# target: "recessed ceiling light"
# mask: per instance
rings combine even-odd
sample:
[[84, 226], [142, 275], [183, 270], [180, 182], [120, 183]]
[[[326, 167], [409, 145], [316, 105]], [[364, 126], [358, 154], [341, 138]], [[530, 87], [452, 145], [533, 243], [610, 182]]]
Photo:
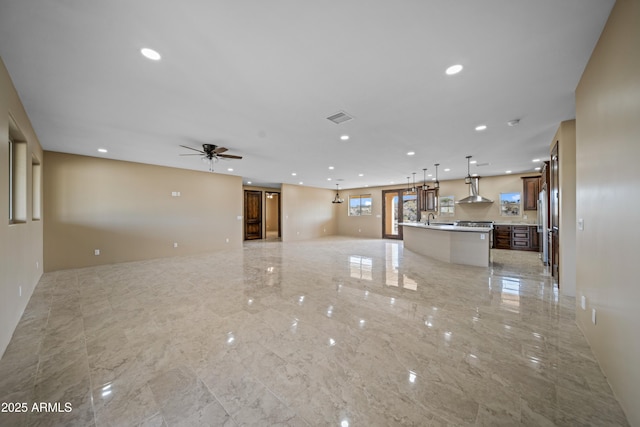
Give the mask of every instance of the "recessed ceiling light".
[[539, 159], [533, 159], [532, 162], [537, 162], [535, 163], [542, 161]]
[[331, 178], [327, 178], [327, 181], [331, 181], [333, 179]]
[[539, 171], [541, 170], [541, 167], [538, 167], [534, 168], [534, 170]]
[[452, 169], [448, 168], [445, 168], [444, 171], [446, 172], [448, 172]]
[[458, 64], [448, 67], [445, 71], [447, 75], [454, 75], [462, 71], [463, 67], [462, 65]]
[[477, 177], [478, 175], [479, 174], [475, 173], [471, 175], [474, 177]]
[[475, 127], [475, 130], [478, 131], [482, 131], [487, 129], [487, 125], [479, 125]]
[[472, 164], [476, 164], [478, 162], [476, 160], [472, 160], [468, 163]]
[[234, 172], [232, 171], [235, 169], [231, 168], [226, 169], [230, 172]]
[[329, 166], [328, 168], [329, 170], [333, 170], [334, 168], [334, 166]]
[[511, 120], [507, 122], [508, 126], [517, 126], [519, 124], [520, 120], [518, 119], [513, 119], [515, 120]]
[[364, 175], [365, 174], [361, 173], [357, 175], [360, 177], [363, 177]]
[[506, 174], [510, 174], [513, 172], [510, 170], [505, 171]]
[[298, 174], [296, 172], [292, 172], [291, 174], [292, 176], [296, 176]]
[[156, 51], [152, 49], [148, 48], [142, 48], [140, 51], [142, 55], [151, 60], [157, 61], [161, 59], [161, 55]]
[[409, 156], [411, 156], [415, 155], [415, 152], [414, 151], [411, 151], [407, 152], [408, 157]]
[[100, 147], [97, 151], [101, 153], [106, 153], [108, 152], [107, 149], [101, 148]]
[[432, 174], [429, 174], [426, 176], [431, 177], [432, 177]]
[[301, 181], [300, 180], [299, 185], [303, 185], [303, 182]]
[[252, 181], [248, 181], [247, 184], [252, 184]]
[[344, 141], [349, 140], [349, 135], [342, 135], [341, 134], [340, 139]]
[[390, 181], [390, 184], [394, 184], [394, 181]]

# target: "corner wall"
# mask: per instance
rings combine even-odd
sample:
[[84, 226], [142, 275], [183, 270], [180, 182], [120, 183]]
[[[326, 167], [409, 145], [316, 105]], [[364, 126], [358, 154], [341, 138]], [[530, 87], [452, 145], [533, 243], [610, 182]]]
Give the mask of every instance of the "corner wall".
[[[44, 230], [44, 248], [45, 270], [50, 271], [130, 261], [199, 253], [241, 247], [243, 239], [242, 231], [243, 195], [241, 177], [52, 152], [45, 152], [46, 167], [44, 173], [44, 210], [47, 220]], [[93, 255], [96, 249], [100, 250], [100, 256]], [[180, 192], [179, 198], [171, 195], [175, 192]]]
[[551, 150], [558, 140], [559, 181], [559, 288], [561, 294], [576, 297], [576, 230], [577, 226], [576, 211], [576, 120], [569, 120], [561, 123], [559, 128], [551, 144]]
[[328, 236], [337, 234], [337, 213], [339, 209], [344, 209], [346, 214], [346, 203], [336, 204], [331, 203], [336, 193], [332, 190], [286, 184], [283, 184], [281, 188], [282, 228], [282, 241], [287, 242], [310, 239]]
[[[33, 204], [32, 155], [37, 158], [42, 168], [46, 169], [40, 144], [2, 60], [0, 58], [0, 166], [0, 224], [0, 355], [3, 354], [24, 311], [43, 270], [43, 225], [46, 215], [41, 215], [41, 220], [33, 220], [32, 211]], [[27, 219], [25, 223], [9, 224], [9, 177], [7, 166], [9, 162], [9, 115], [11, 115], [26, 142], [27, 154]], [[35, 201], [41, 205], [43, 200]]]
[[[638, 277], [638, 243], [640, 239], [640, 229], [637, 225], [640, 208], [640, 119], [640, 0], [618, 0], [615, 5], [576, 91], [577, 153], [577, 218], [584, 219], [584, 231], [577, 231], [577, 299], [576, 318], [631, 425], [640, 426], [640, 363], [640, 340], [637, 335], [640, 324], [640, 289]], [[581, 295], [586, 296], [587, 310], [582, 310], [579, 304]], [[591, 309], [597, 310], [596, 325], [591, 322]]]

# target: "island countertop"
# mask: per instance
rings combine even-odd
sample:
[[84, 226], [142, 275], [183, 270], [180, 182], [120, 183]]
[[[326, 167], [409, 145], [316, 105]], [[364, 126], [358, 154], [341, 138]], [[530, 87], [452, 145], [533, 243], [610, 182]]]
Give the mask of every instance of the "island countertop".
[[403, 239], [405, 248], [416, 253], [445, 262], [451, 263], [485, 267], [489, 266], [490, 258], [490, 234], [493, 229], [486, 227], [469, 227], [446, 224], [400, 223], [403, 227]]
[[490, 232], [493, 228], [483, 227], [475, 227], [459, 226], [450, 224], [432, 223], [428, 225], [424, 223], [410, 222], [403, 222], [398, 225], [413, 227], [429, 229], [446, 231], [463, 232], [479, 232], [486, 233]]

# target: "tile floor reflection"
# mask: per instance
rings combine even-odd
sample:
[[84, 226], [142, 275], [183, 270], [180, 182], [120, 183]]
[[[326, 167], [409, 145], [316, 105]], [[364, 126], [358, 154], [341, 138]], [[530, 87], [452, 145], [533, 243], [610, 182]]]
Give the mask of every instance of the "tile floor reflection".
[[629, 425], [574, 320], [574, 299], [559, 295], [534, 252], [493, 251], [491, 268], [444, 264], [403, 250], [401, 241], [328, 238], [300, 243], [250, 242], [242, 250], [62, 271], [43, 275], [0, 363], [0, 402], [71, 402], [71, 412], [14, 414], [0, 413], [0, 425], [154, 426], [321, 425], [335, 426], [444, 425]]

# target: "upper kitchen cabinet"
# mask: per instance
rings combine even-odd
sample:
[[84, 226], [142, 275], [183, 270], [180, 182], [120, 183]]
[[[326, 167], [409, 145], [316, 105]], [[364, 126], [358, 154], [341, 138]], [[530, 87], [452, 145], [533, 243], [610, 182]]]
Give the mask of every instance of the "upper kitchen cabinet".
[[537, 210], [538, 199], [541, 186], [541, 176], [537, 176], [533, 177], [523, 177], [523, 210]]

